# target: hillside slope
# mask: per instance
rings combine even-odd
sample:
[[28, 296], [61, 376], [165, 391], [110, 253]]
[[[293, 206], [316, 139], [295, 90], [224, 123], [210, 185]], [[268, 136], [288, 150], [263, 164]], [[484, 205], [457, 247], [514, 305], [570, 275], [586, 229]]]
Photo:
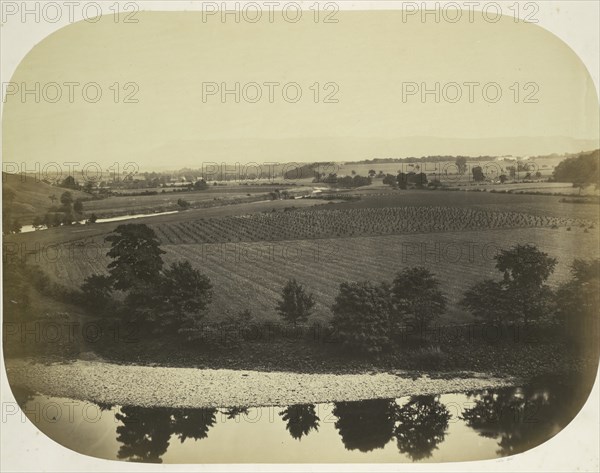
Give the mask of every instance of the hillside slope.
[[[55, 204], [59, 203], [60, 195], [69, 189], [53, 186], [40, 181], [31, 176], [25, 176], [14, 174], [3, 173], [2, 174], [3, 198], [3, 212], [10, 212], [12, 218], [16, 218], [23, 225], [30, 225], [35, 216], [43, 216], [52, 204], [50, 197], [52, 195], [56, 196]], [[89, 195], [81, 191], [69, 190], [73, 195], [74, 199], [81, 198], [89, 198]], [[4, 198], [10, 194], [13, 200], [4, 202]]]

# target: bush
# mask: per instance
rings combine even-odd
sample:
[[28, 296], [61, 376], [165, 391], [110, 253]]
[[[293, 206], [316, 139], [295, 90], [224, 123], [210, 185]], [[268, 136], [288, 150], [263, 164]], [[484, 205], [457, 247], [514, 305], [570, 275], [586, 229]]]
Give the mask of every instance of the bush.
[[386, 287], [382, 285], [376, 285], [368, 281], [345, 283], [340, 284], [340, 290], [331, 309], [334, 315], [332, 325], [343, 346], [363, 352], [370, 353], [378, 353], [384, 351], [390, 344], [389, 335], [389, 314], [390, 310], [389, 293]]

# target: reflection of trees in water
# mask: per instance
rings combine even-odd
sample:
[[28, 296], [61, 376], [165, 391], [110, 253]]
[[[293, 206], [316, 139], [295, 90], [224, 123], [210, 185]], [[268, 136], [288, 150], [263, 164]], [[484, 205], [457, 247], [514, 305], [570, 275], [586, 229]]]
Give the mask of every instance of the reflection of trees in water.
[[148, 408], [128, 406], [121, 408], [115, 417], [124, 424], [117, 427], [117, 440], [123, 444], [119, 449], [118, 458], [138, 462], [162, 463], [161, 457], [168, 450], [170, 436], [175, 433], [182, 442], [189, 438], [197, 440], [207, 438], [209, 429], [216, 423], [216, 409], [188, 409]]
[[[522, 452], [538, 445], [554, 435], [572, 419], [587, 397], [589, 385], [581, 382], [566, 381], [562, 383], [533, 383], [523, 388], [509, 388], [468, 394], [474, 405], [464, 410], [461, 419], [481, 435], [498, 441], [498, 455], [509, 455]], [[435, 449], [444, 441], [451, 416], [446, 406], [439, 401], [439, 396], [413, 396], [404, 405], [399, 405], [392, 399], [380, 399], [334, 403], [333, 415], [337, 418], [335, 425], [346, 449], [367, 452], [385, 447], [392, 439], [396, 440], [398, 450], [415, 461], [431, 457]], [[247, 408], [213, 409], [183, 409], [124, 407], [115, 416], [122, 424], [117, 427], [117, 440], [123, 444], [118, 453], [118, 458], [144, 462], [159, 462], [168, 448], [171, 435], [177, 435], [182, 443], [187, 439], [201, 440], [207, 438], [210, 430], [217, 422], [216, 415], [219, 411], [230, 420], [249, 413]], [[320, 421], [314, 403], [288, 406], [279, 414], [292, 438], [299, 440], [313, 431], [318, 431]], [[16, 399], [29, 397], [31, 393], [15, 392]]]
[[167, 450], [171, 433], [171, 409], [163, 408], [146, 408], [131, 406], [121, 408], [120, 412], [116, 414], [115, 418], [124, 424], [117, 427], [117, 440], [123, 443], [117, 455], [119, 459], [124, 459], [137, 462], [143, 462], [162, 463], [161, 457]]
[[461, 417], [468, 426], [476, 430], [481, 436], [498, 440], [499, 449], [497, 453], [504, 456], [520, 453], [539, 445], [553, 436], [572, 420], [585, 398], [578, 388], [547, 384], [545, 385], [531, 385], [524, 388], [509, 388], [493, 391], [484, 391], [478, 394], [469, 394], [474, 398], [475, 406], [464, 411]]
[[408, 455], [414, 461], [429, 458], [439, 443], [443, 442], [451, 415], [445, 406], [439, 402], [438, 398], [434, 396], [414, 396], [404, 405], [396, 410], [396, 417], [397, 425], [394, 433], [399, 451]]
[[333, 412], [338, 418], [335, 424], [342, 438], [343, 443], [348, 450], [356, 449], [365, 452], [384, 447], [392, 438], [396, 437], [398, 448], [401, 453], [407, 453], [414, 461], [429, 457], [438, 444], [443, 441], [449, 424], [450, 414], [444, 405], [434, 396], [414, 396], [406, 404], [400, 407], [392, 400], [372, 400], [336, 403]]
[[346, 449], [366, 452], [384, 447], [393, 436], [395, 420], [395, 410], [396, 406], [393, 400], [385, 399], [375, 399], [373, 400], [335, 403], [333, 413], [337, 418], [335, 426], [338, 430]]
[[319, 417], [317, 416], [314, 404], [300, 404], [290, 406], [280, 412], [281, 419], [286, 422], [286, 427], [290, 434], [295, 439], [300, 440], [302, 436], [306, 436], [312, 430], [318, 431], [319, 421]]
[[216, 409], [178, 409], [173, 412], [173, 433], [177, 435], [182, 443], [188, 438], [192, 438], [198, 440], [207, 438], [209, 429], [216, 424]]
[[241, 415], [248, 415], [249, 411], [249, 409], [244, 407], [233, 407], [223, 410], [222, 413], [227, 416], [225, 417], [228, 419], [234, 419]]

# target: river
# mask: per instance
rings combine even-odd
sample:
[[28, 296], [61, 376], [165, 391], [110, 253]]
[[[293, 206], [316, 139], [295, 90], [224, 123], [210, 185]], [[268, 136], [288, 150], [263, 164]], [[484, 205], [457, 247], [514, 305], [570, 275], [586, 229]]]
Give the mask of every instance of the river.
[[451, 394], [410, 396], [399, 398], [255, 408], [178, 408], [102, 405], [65, 398], [43, 396], [24, 389], [12, 389], [24, 412], [39, 429], [55, 441], [80, 453], [107, 459], [144, 462], [185, 463], [253, 462], [445, 462], [490, 459], [519, 453], [539, 445], [559, 432], [576, 414], [586, 395], [582, 386], [551, 378], [534, 381], [520, 387], [507, 387]]

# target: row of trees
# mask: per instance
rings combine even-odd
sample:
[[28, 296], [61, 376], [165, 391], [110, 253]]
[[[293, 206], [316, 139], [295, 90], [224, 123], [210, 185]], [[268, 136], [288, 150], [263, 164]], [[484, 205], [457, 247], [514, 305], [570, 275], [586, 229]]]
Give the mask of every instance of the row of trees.
[[[119, 225], [106, 239], [112, 246], [107, 254], [112, 260], [108, 266], [108, 275], [93, 275], [85, 279], [81, 289], [91, 308], [116, 312], [152, 331], [192, 332], [201, 327], [200, 323], [212, 299], [212, 285], [208, 277], [192, 267], [188, 261], [173, 263], [166, 268], [162, 259], [163, 251], [153, 230], [143, 224]], [[499, 278], [480, 281], [465, 292], [459, 304], [480, 320], [494, 324], [530, 324], [534, 321], [556, 321], [566, 325], [582, 326], [596, 315], [595, 309], [600, 303], [600, 260], [585, 261], [576, 260], [572, 267], [573, 278], [554, 291], [546, 284], [558, 261], [529, 243], [501, 251], [495, 258]], [[410, 267], [399, 271], [391, 282], [377, 283], [366, 281], [342, 283], [331, 307], [331, 324], [341, 343], [351, 349], [371, 353], [379, 353], [392, 347], [409, 327], [411, 333], [423, 333], [447, 310], [447, 300], [435, 275], [425, 267]], [[286, 322], [293, 325], [306, 324], [316, 305], [315, 297], [298, 281], [292, 279], [285, 284], [275, 309]], [[236, 323], [250, 320], [252, 314], [246, 313]], [[123, 296], [114, 298], [118, 290]], [[115, 299], [122, 299], [116, 308]]]
[[[581, 328], [594, 317], [596, 308], [600, 303], [600, 260], [575, 260], [572, 266], [572, 278], [555, 292], [547, 285], [547, 281], [554, 271], [557, 261], [533, 245], [518, 245], [508, 250], [502, 250], [496, 257], [496, 269], [502, 274], [500, 279], [486, 279], [468, 288], [459, 304], [479, 320], [496, 325], [522, 323], [527, 326], [534, 321], [552, 321]], [[439, 282], [433, 273], [422, 267], [411, 267], [398, 272], [391, 284], [386, 283], [378, 284], [368, 281], [342, 283], [331, 309], [333, 314], [332, 325], [341, 342], [350, 348], [373, 353], [377, 353], [390, 348], [408, 326], [412, 333], [424, 333], [437, 318], [446, 312], [447, 299], [440, 289]], [[315, 305], [314, 296], [306, 292], [305, 288], [295, 280], [289, 280], [283, 289], [282, 298], [276, 308], [285, 321], [295, 324], [306, 322]]]

